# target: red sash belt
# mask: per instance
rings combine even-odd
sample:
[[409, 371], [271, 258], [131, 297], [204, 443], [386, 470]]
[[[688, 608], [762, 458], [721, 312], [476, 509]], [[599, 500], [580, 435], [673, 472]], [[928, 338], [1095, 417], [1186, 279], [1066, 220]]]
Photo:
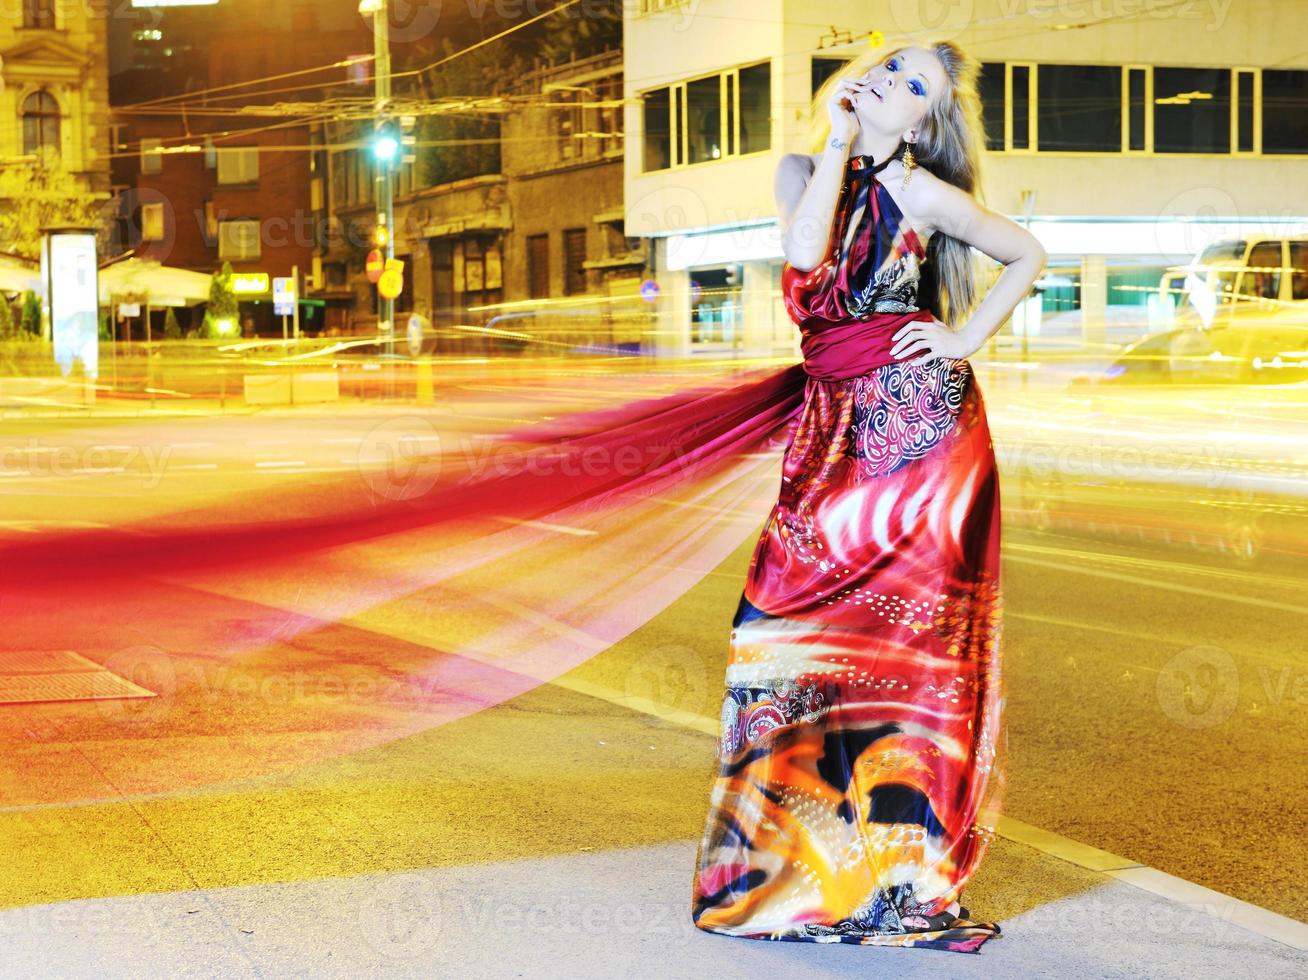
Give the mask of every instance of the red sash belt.
[[903, 325], [915, 320], [930, 322], [935, 318], [928, 309], [909, 313], [875, 313], [866, 318], [844, 322], [834, 322], [815, 317], [801, 324], [801, 350], [804, 358], [803, 369], [809, 376], [821, 381], [839, 381], [859, 376], [881, 366], [903, 360], [892, 356], [893, 337]]

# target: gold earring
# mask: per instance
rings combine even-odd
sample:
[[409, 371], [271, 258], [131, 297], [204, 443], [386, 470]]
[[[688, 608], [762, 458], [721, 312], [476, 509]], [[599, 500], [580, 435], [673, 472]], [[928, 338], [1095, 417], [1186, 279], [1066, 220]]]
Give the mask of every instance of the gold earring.
[[916, 163], [911, 144], [906, 144], [905, 151], [902, 160], [905, 170], [904, 177], [901, 185], [901, 189], [907, 189], [912, 173]]

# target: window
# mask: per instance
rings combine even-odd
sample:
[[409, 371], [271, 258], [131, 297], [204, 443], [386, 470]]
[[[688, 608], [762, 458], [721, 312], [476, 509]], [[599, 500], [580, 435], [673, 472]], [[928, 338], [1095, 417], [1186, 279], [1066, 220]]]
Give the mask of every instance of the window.
[[23, 27], [37, 29], [52, 29], [56, 28], [55, 7], [54, 0], [23, 0]]
[[601, 155], [613, 152], [621, 152], [623, 144], [622, 138], [623, 124], [621, 113], [622, 89], [622, 79], [617, 75], [598, 82], [597, 93], [601, 101], [615, 103], [599, 108], [598, 125], [598, 132], [605, 134], [599, 141]]
[[22, 103], [23, 152], [30, 155], [46, 151], [58, 153], [60, 149], [60, 113], [58, 104], [53, 96], [47, 91], [36, 91], [27, 96]]
[[670, 89], [664, 88], [643, 95], [644, 140], [643, 151], [643, 171], [652, 171], [669, 168], [672, 164], [671, 149], [671, 132]]
[[161, 151], [162, 139], [147, 137], [140, 140], [140, 169], [143, 174], [158, 174], [162, 172], [163, 158]]
[[721, 159], [730, 156], [765, 151], [771, 148], [772, 108], [771, 63], [763, 62], [649, 92], [643, 95], [644, 141], [642, 166], [645, 172]]
[[1308, 154], [1308, 70], [1263, 69], [1261, 73], [1262, 79], [1262, 153], [1267, 154]]
[[1146, 129], [1148, 116], [1147, 111], [1147, 69], [1142, 67], [1129, 67], [1126, 71], [1127, 75], [1126, 138], [1125, 148], [1129, 152], [1145, 151], [1148, 146]]
[[258, 147], [222, 147], [218, 152], [217, 180], [219, 184], [245, 184], [258, 182]]
[[142, 205], [141, 214], [141, 236], [143, 241], [161, 241], [165, 238], [164, 215], [164, 207], [162, 203], [150, 203]]
[[739, 264], [725, 267], [690, 270], [691, 338], [693, 344], [733, 344], [739, 342], [742, 310], [741, 284], [743, 269]]
[[558, 125], [559, 155], [561, 159], [568, 160], [579, 156], [580, 143], [576, 134], [582, 133], [581, 117], [582, 111], [577, 104], [581, 93], [568, 91], [553, 92], [553, 99], [558, 102], [573, 103], [558, 110]]
[[1292, 283], [1291, 296], [1292, 300], [1303, 300], [1308, 299], [1308, 241], [1291, 241], [1289, 245], [1289, 264], [1291, 268]]
[[1120, 152], [1122, 148], [1121, 129], [1121, 72], [1120, 67], [1076, 65], [1039, 65], [1037, 73], [1038, 150], [1070, 152]]
[[771, 146], [771, 104], [770, 61], [739, 69], [740, 117], [740, 153], [745, 154], [768, 150]]
[[1031, 113], [1031, 85], [1032, 79], [1031, 66], [1023, 65], [1010, 65], [1010, 88], [1011, 150], [1026, 150], [1031, 149], [1030, 117]]
[[685, 133], [688, 148], [687, 163], [693, 164], [721, 158], [724, 154], [722, 135], [721, 92], [721, 76], [708, 77], [686, 83], [686, 120]]
[[821, 57], [813, 57], [811, 61], [811, 97], [815, 97], [821, 87], [828, 79], [850, 63], [852, 59], [845, 59]]
[[985, 145], [988, 150], [1001, 151], [1005, 149], [1004, 121], [1005, 117], [1005, 63], [983, 63], [979, 79], [979, 94], [982, 102], [984, 126], [986, 134]]
[[261, 250], [259, 222], [255, 220], [241, 219], [241, 220], [220, 221], [218, 238], [219, 250], [219, 258], [237, 260], [258, 260], [261, 255]]
[[1280, 241], [1264, 241], [1254, 244], [1249, 254], [1245, 276], [1240, 292], [1244, 294], [1239, 298], [1246, 300], [1256, 298], [1275, 299], [1279, 297], [1282, 258]]
[[1249, 70], [1238, 70], [1234, 73], [1236, 114], [1235, 149], [1237, 153], [1253, 153], [1255, 149], [1254, 132], [1256, 72]]
[[529, 297], [534, 298], [546, 298], [549, 294], [548, 233], [527, 236], [527, 265], [529, 285]]
[[1231, 73], [1228, 69], [1208, 68], [1159, 68], [1154, 68], [1154, 117], [1155, 151], [1162, 153], [1229, 153], [1231, 145]]
[[570, 295], [585, 293], [587, 289], [586, 271], [583, 265], [586, 259], [586, 228], [564, 229], [563, 235], [565, 287], [565, 294]]

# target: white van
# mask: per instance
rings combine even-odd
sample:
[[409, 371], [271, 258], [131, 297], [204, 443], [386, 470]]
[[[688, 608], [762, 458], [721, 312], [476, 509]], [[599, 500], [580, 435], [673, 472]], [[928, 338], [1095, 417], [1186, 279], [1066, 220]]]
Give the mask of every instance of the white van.
[[1263, 321], [1287, 318], [1298, 321], [1308, 316], [1308, 236], [1287, 237], [1247, 236], [1213, 243], [1198, 253], [1186, 269], [1182, 301], [1178, 308], [1179, 321], [1204, 329], [1223, 322], [1251, 319]]

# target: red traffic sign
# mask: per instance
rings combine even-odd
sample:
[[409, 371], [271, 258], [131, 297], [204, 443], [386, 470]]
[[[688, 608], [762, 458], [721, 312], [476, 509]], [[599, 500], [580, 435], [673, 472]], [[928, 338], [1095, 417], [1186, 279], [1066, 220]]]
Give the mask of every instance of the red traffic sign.
[[381, 251], [374, 249], [368, 255], [366, 261], [366, 272], [368, 280], [373, 284], [377, 284], [381, 277], [385, 269], [385, 259]]

